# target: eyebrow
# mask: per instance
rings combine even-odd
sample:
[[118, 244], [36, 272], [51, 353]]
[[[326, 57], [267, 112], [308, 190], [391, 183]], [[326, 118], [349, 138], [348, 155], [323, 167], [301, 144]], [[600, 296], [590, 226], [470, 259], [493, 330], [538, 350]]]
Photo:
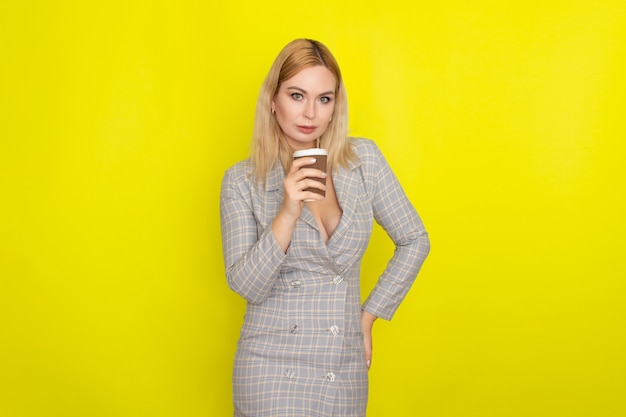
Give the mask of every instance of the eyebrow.
[[[295, 90], [301, 92], [305, 94], [308, 94], [307, 91], [299, 87], [295, 86], [294, 86], [287, 87], [287, 90]], [[329, 91], [319, 94], [319, 96], [332, 95], [336, 94], [335, 93], [334, 91]]]

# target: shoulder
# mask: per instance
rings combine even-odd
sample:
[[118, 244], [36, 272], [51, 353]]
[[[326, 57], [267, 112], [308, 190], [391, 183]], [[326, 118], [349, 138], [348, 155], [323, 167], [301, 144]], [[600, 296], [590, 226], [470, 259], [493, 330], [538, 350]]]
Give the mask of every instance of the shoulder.
[[246, 159], [237, 163], [233, 165], [225, 171], [222, 182], [222, 187], [225, 188], [227, 187], [232, 188], [239, 188], [249, 183], [250, 179], [250, 175], [252, 168], [250, 159]]
[[250, 158], [240, 161], [229, 167], [226, 171], [226, 175], [232, 175], [241, 176], [239, 175], [247, 176], [251, 171], [252, 164]]
[[370, 139], [366, 138], [356, 137], [348, 137], [348, 141], [357, 154], [366, 153], [370, 153], [378, 148], [374, 141]]
[[347, 139], [352, 147], [361, 164], [367, 166], [378, 165], [382, 156], [380, 149], [374, 141], [370, 139], [364, 138], [355, 137], [351, 137]]

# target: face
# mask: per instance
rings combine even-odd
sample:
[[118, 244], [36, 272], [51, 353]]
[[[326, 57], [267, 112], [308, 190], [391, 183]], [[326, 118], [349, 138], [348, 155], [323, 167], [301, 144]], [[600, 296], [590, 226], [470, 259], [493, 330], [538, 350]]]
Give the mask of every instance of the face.
[[287, 142], [293, 150], [308, 149], [316, 146], [316, 141], [326, 130], [330, 122], [334, 110], [336, 79], [332, 72], [324, 66], [312, 66], [304, 69], [291, 78], [282, 83], [272, 102], [272, 108], [275, 112], [275, 116], [279, 125], [285, 136]]

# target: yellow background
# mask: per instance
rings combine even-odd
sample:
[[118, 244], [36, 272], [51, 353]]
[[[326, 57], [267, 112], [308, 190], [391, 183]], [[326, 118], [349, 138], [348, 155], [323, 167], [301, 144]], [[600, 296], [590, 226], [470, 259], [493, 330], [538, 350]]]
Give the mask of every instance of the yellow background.
[[[218, 195], [223, 170], [247, 155], [257, 92], [272, 61], [282, 46], [295, 37], [319, 38], [333, 50], [344, 71], [350, 102], [352, 134], [375, 139], [391, 163], [431, 234], [432, 252], [407, 299], [391, 322], [377, 322], [368, 417], [438, 416], [481, 417], [626, 416], [625, 211], [626, 2], [619, 0], [397, 2], [393, 1], [237, 2], [189, 1], [114, 1], [102, 2], [5, 1], [0, 8], [0, 416], [174, 417], [231, 415], [230, 371], [245, 304], [225, 284], [219, 232]], [[377, 228], [363, 267], [363, 294], [371, 287], [393, 249], [381, 230]]]

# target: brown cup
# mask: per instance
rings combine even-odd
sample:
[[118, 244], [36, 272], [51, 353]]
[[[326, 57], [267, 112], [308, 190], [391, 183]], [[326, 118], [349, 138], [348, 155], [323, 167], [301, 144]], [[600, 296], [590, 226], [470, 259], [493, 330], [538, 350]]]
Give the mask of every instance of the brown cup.
[[[326, 149], [316, 148], [310, 148], [312, 149], [299, 150], [294, 153], [294, 159], [298, 159], [304, 157], [312, 157], [316, 159], [315, 163], [311, 164], [305, 165], [301, 168], [313, 168], [321, 170], [322, 172], [326, 172], [327, 166], [327, 157], [328, 153]], [[303, 190], [306, 191], [310, 191], [325, 196], [325, 191], [317, 188], [313, 188], [310, 187]], [[318, 177], [313, 177], [311, 178], [322, 183], [326, 185], [326, 179]], [[311, 200], [304, 200], [307, 201], [313, 201]]]

